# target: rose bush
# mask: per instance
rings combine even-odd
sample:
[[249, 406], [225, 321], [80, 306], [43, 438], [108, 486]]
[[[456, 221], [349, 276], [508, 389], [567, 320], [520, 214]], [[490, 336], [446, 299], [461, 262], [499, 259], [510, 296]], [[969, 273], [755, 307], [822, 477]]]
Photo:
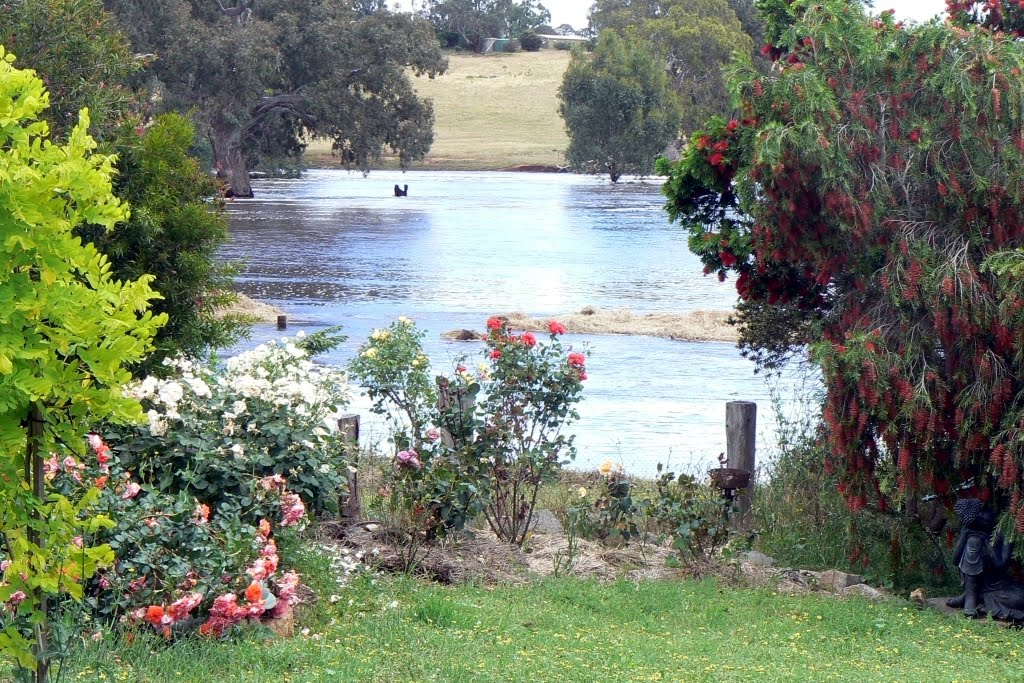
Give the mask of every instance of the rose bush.
[[165, 493], [185, 492], [214, 509], [223, 505], [246, 511], [248, 523], [273, 514], [276, 502], [261, 496], [254, 482], [264, 477], [286, 477], [291, 495], [296, 495], [315, 512], [336, 503], [338, 489], [344, 485], [346, 461], [343, 445], [334, 428], [340, 410], [348, 402], [348, 386], [343, 372], [315, 365], [299, 341], [284, 340], [266, 343], [223, 362], [212, 361], [205, 364], [182, 358], [165, 361], [177, 374], [165, 379], [147, 378], [129, 387], [129, 395], [141, 401], [148, 417], [148, 426], [123, 430], [106, 429], [103, 436], [126, 467], [137, 475], [141, 482]]
[[558, 469], [574, 457], [573, 436], [562, 433], [565, 426], [577, 417], [574, 405], [581, 399], [582, 383], [586, 378], [586, 353], [568, 352], [557, 339], [565, 328], [553, 320], [549, 327], [549, 341], [542, 345], [532, 332], [514, 335], [503, 318], [489, 318], [484, 361], [472, 372], [461, 358], [452, 373], [429, 380], [429, 362], [420, 344], [423, 334], [406, 318], [386, 329], [374, 331], [350, 366], [353, 375], [374, 401], [373, 411], [390, 417], [397, 456], [385, 473], [385, 497], [407, 522], [415, 521], [419, 534], [434, 535], [463, 527], [469, 519], [482, 512], [494, 532], [504, 540], [522, 544], [528, 531], [540, 486], [553, 478]]

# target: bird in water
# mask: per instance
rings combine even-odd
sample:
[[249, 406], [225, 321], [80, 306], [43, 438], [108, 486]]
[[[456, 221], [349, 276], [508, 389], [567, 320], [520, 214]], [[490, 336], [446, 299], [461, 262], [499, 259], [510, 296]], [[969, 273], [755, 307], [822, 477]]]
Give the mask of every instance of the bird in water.
[[404, 185], [404, 188], [399, 186], [398, 184], [395, 184], [394, 189], [394, 196], [399, 197], [403, 197], [408, 195], [408, 184]]

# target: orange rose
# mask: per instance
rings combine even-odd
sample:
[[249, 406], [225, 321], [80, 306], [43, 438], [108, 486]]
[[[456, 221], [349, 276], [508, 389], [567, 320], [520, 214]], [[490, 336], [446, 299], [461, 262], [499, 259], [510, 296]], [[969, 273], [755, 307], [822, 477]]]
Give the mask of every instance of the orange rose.
[[254, 582], [247, 587], [245, 594], [246, 600], [252, 603], [258, 602], [262, 599], [263, 589], [258, 583]]
[[145, 619], [151, 623], [151, 624], [158, 625], [165, 615], [163, 606], [153, 605], [146, 609]]

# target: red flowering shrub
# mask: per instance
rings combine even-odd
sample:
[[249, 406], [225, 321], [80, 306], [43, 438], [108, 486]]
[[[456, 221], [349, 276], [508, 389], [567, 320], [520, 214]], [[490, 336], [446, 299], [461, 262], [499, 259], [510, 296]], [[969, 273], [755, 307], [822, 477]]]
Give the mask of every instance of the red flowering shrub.
[[[738, 122], [716, 120], [697, 133], [678, 164], [664, 166], [669, 215], [689, 228], [691, 249], [703, 259], [706, 272], [735, 276], [743, 341], [768, 363], [809, 342], [828, 389], [824, 412], [830, 456], [825, 466], [838, 472], [849, 508], [914, 506], [923, 494], [935, 494], [947, 505], [964, 493], [990, 500], [1012, 521], [1021, 516], [1024, 407], [1024, 293], [987, 267], [992, 255], [1024, 246], [1024, 110], [1006, 105], [1024, 98], [1024, 46], [1009, 34], [937, 24], [906, 28], [887, 13], [869, 17], [858, 3], [827, 0], [805, 11], [782, 0], [764, 0], [758, 4], [768, 24], [766, 54], [777, 62], [767, 75], [744, 63], [734, 66], [734, 86], [742, 97]], [[986, 23], [1023, 17], [1017, 5], [987, 3]], [[712, 150], [727, 141], [727, 157]]]

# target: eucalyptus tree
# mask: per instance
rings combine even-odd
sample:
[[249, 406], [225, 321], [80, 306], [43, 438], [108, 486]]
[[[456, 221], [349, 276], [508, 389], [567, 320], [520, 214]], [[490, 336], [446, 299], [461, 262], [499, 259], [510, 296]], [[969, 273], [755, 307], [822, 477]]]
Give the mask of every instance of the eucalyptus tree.
[[574, 169], [591, 172], [607, 172], [614, 183], [624, 173], [646, 174], [653, 171], [655, 158], [675, 136], [679, 126], [679, 110], [666, 74], [648, 45], [640, 40], [622, 40], [613, 30], [604, 30], [592, 55], [578, 49], [574, 52], [559, 91], [560, 103], [559, 112], [564, 120], [570, 140], [566, 155]]
[[416, 96], [409, 74], [435, 76], [447, 68], [430, 24], [421, 18], [380, 8], [380, 3], [355, 0], [237, 0], [226, 6], [222, 0], [108, 0], [106, 7], [117, 15], [137, 52], [154, 54], [148, 69], [161, 107], [194, 112], [199, 129], [209, 137], [218, 173], [234, 197], [252, 197], [246, 153], [266, 145], [298, 153], [310, 138], [327, 137], [344, 165], [366, 169], [387, 150], [397, 155], [402, 165], [425, 156], [433, 140], [433, 104]]
[[[747, 0], [614, 0], [595, 0], [590, 17], [593, 30], [611, 29], [624, 38], [632, 36], [649, 41], [661, 58], [682, 106], [682, 130], [688, 133], [703, 123], [710, 115], [726, 113], [730, 107], [730, 97], [723, 80], [722, 69], [735, 53], [746, 54], [752, 52], [752, 40], [747, 31], [757, 28], [757, 17]], [[745, 23], [738, 15], [738, 11], [744, 15]]]

